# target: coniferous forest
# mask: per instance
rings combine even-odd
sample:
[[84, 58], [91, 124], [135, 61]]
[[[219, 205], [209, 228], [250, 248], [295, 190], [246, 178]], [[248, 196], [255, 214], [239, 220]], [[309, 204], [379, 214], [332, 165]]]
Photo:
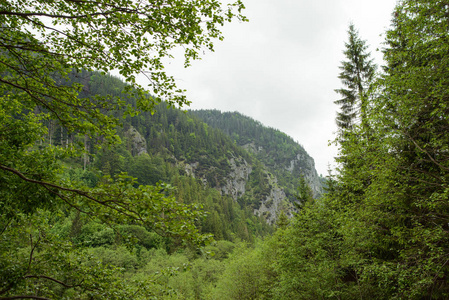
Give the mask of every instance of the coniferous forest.
[[[194, 1], [33, 1], [1, 1], [0, 7], [0, 299], [449, 299], [449, 4], [445, 1], [398, 0], [385, 36], [384, 65], [375, 66], [366, 42], [352, 23], [349, 27], [335, 96], [337, 132], [334, 142], [338, 147], [337, 169], [324, 178], [316, 174], [314, 161], [303, 147], [287, 135], [239, 113], [214, 110], [183, 110], [190, 102], [164, 68], [164, 58], [169, 57], [171, 49], [182, 46], [187, 67], [205, 49], [213, 50], [213, 42], [222, 39], [221, 26], [229, 21], [247, 21], [241, 0], [227, 6], [216, 0]], [[143, 73], [151, 83], [150, 88], [141, 86], [136, 76]], [[120, 78], [108, 74], [118, 70]]]

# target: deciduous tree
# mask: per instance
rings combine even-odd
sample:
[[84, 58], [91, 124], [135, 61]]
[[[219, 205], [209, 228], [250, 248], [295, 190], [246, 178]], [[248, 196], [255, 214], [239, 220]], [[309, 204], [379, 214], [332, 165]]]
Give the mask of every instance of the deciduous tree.
[[[213, 41], [224, 39], [219, 28], [232, 19], [246, 20], [240, 13], [244, 6], [239, 0], [227, 6], [216, 0], [195, 1], [191, 0], [173, 1], [98, 0], [94, 1], [7, 0], [0, 2], [0, 234], [1, 243], [0, 264], [0, 297], [21, 297], [41, 299], [52, 297], [63, 297], [56, 290], [65, 290], [75, 298], [113, 298], [110, 293], [100, 292], [108, 282], [106, 277], [95, 277], [95, 268], [83, 279], [66, 281], [77, 268], [77, 255], [64, 253], [71, 248], [69, 242], [60, 247], [61, 241], [50, 241], [50, 227], [38, 226], [39, 213], [73, 210], [110, 225], [131, 222], [141, 224], [162, 234], [169, 234], [197, 244], [208, 239], [200, 235], [194, 225], [195, 220], [202, 217], [202, 212], [192, 206], [179, 203], [170, 195], [169, 186], [142, 186], [135, 188], [134, 178], [121, 174], [114, 180], [107, 176], [93, 189], [66, 176], [60, 159], [81, 155], [84, 150], [83, 141], [86, 136], [91, 141], [104, 140], [118, 144], [116, 128], [119, 123], [117, 116], [135, 115], [141, 110], [152, 111], [155, 105], [164, 100], [170, 105], [182, 106], [189, 103], [172, 78], [164, 70], [164, 65], [176, 47], [184, 48], [185, 66], [189, 65], [204, 50], [213, 50]], [[135, 99], [135, 105], [128, 104], [117, 95], [89, 97], [79, 96], [85, 82], [89, 82], [89, 78], [81, 78], [81, 83], [73, 83], [73, 74], [84, 74], [81, 70], [108, 72], [116, 69], [126, 82], [125, 92]], [[61, 132], [71, 137], [71, 144], [56, 146], [46, 142], [50, 122], [62, 128]], [[58, 259], [46, 266], [36, 266], [38, 256]], [[139, 84], [137, 78], [140, 73], [148, 80], [148, 87]], [[31, 226], [34, 231], [27, 235], [22, 226]], [[69, 261], [58, 260], [62, 256]]]

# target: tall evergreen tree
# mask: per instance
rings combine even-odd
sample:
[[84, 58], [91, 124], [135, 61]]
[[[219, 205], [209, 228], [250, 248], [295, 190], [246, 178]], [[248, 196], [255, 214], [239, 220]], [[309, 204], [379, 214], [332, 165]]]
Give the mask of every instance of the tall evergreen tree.
[[393, 241], [397, 248], [395, 263], [387, 272], [398, 287], [398, 292], [410, 298], [447, 299], [449, 294], [447, 254], [449, 250], [449, 208], [448, 201], [449, 159], [448, 152], [449, 138], [447, 133], [449, 129], [449, 56], [448, 52], [449, 26], [449, 6], [447, 1], [427, 1], [405, 0], [400, 2], [396, 10], [392, 29], [387, 32], [387, 47], [384, 58], [387, 63], [386, 73], [383, 79], [384, 96], [376, 100], [375, 106], [377, 111], [378, 121], [377, 131], [384, 131], [383, 148], [388, 149], [379, 177], [384, 180], [378, 183], [377, 196], [382, 198], [383, 202], [377, 209], [382, 210], [383, 218], [375, 221], [384, 231], [375, 233], [383, 240]]
[[[448, 114], [449, 58], [447, 48], [449, 21], [448, 17], [449, 7], [446, 1], [427, 1], [401, 0], [395, 11], [391, 30], [387, 32], [386, 48], [384, 57], [386, 62], [385, 73], [379, 81], [382, 91], [382, 96], [370, 99], [368, 118], [361, 120], [363, 126], [354, 126], [351, 130], [352, 135], [346, 134], [342, 149], [344, 164], [338, 177], [338, 191], [332, 195], [338, 207], [344, 207], [341, 230], [345, 242], [344, 249], [352, 249], [343, 256], [350, 270], [354, 270], [365, 290], [370, 290], [374, 299], [449, 299], [448, 273], [449, 225], [448, 185], [449, 175], [448, 137], [449, 123]], [[370, 138], [361, 142], [359, 138], [366, 132], [365, 121], [369, 124]]]
[[341, 110], [337, 115], [336, 121], [340, 130], [350, 130], [360, 119], [361, 125], [365, 127], [368, 102], [368, 93], [375, 74], [376, 66], [370, 58], [370, 54], [367, 50], [366, 42], [359, 37], [358, 33], [353, 24], [350, 24], [348, 32], [349, 40], [345, 44], [346, 50], [343, 52], [347, 60], [341, 62], [339, 78], [342, 82], [345, 88], [338, 89], [334, 90], [343, 97], [333, 103], [341, 106]]
[[[339, 187], [334, 191], [341, 193], [338, 197], [347, 204], [359, 205], [367, 188], [371, 185], [371, 180], [374, 161], [369, 156], [377, 151], [374, 143], [371, 143], [369, 139], [373, 139], [373, 134], [370, 129], [369, 111], [371, 95], [375, 74], [376, 67], [372, 60], [365, 41], [360, 38], [358, 32], [353, 24], [350, 24], [348, 31], [348, 42], [344, 43], [346, 48], [344, 52], [346, 59], [340, 67], [341, 71], [338, 77], [345, 87], [334, 90], [343, 97], [335, 102], [333, 102], [341, 106], [341, 110], [337, 113], [336, 121], [339, 128], [339, 133], [336, 140], [340, 145], [340, 149], [339, 156], [335, 159], [340, 165], [338, 177]], [[353, 209], [349, 207], [349, 211]]]

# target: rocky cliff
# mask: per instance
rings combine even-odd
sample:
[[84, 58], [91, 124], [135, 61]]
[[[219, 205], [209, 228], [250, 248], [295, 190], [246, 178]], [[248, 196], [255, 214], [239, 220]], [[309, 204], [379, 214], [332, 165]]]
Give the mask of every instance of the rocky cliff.
[[[291, 175], [296, 176], [303, 175], [310, 186], [314, 194], [314, 197], [319, 197], [322, 192], [322, 186], [317, 172], [315, 168], [315, 163], [313, 158], [306, 153], [302, 151], [298, 153], [290, 153], [289, 157], [271, 168], [278, 173], [282, 173], [287, 170]], [[267, 154], [267, 151], [261, 146], [259, 146], [254, 142], [242, 145], [243, 148], [259, 157], [265, 157], [269, 155], [276, 155], [274, 154]]]
[[295, 194], [300, 176], [304, 176], [306, 180], [312, 189], [314, 197], [318, 197], [322, 192], [322, 187], [320, 179], [316, 170], [313, 158], [309, 156], [305, 149], [290, 137], [276, 129], [267, 127], [253, 119], [236, 112], [221, 112], [217, 110], [200, 110], [191, 112], [209, 125], [221, 130], [228, 135], [235, 143], [254, 155], [270, 172], [275, 175], [287, 198], [291, 201], [295, 201]]
[[252, 172], [252, 166], [247, 163], [244, 159], [240, 158], [232, 158], [228, 161], [231, 168], [231, 172], [227, 176], [225, 185], [221, 186], [221, 191], [225, 194], [231, 196], [235, 200], [244, 195], [246, 191], [246, 187], [250, 173]]
[[144, 137], [132, 126], [130, 126], [130, 128], [125, 132], [125, 136], [128, 140], [129, 147], [131, 148], [131, 153], [133, 156], [137, 156], [145, 153], [148, 154], [147, 149], [147, 143]]
[[291, 215], [293, 210], [293, 205], [289, 202], [283, 189], [278, 186], [276, 177], [270, 174], [266, 174], [271, 188], [269, 194], [261, 200], [261, 204], [259, 208], [254, 209], [254, 214], [259, 216], [263, 216], [269, 224], [273, 224], [277, 219], [278, 214], [283, 210], [287, 215]]
[[[173, 125], [168, 132], [173, 134], [173, 138], [169, 139], [164, 143], [171, 160], [183, 174], [191, 176], [201, 181], [203, 185], [213, 187], [223, 195], [227, 195], [237, 202], [251, 209], [255, 215], [262, 216], [270, 223], [275, 222], [280, 211], [284, 211], [287, 215], [291, 215], [294, 210], [293, 203], [297, 201], [296, 196], [296, 189], [299, 185], [299, 178], [303, 175], [312, 189], [316, 198], [321, 192], [321, 184], [315, 168], [314, 160], [307, 154], [303, 148], [284, 134], [269, 128], [265, 128], [259, 123], [254, 124], [260, 132], [250, 139], [244, 137], [244, 131], [229, 132], [235, 139], [232, 148], [228, 147], [223, 152], [224, 139], [220, 138], [216, 151], [212, 150], [206, 151], [195, 148], [203, 138], [213, 134], [218, 135], [207, 129], [207, 126], [197, 125], [206, 135], [200, 135], [201, 132], [175, 135]], [[125, 135], [133, 156], [147, 153], [145, 138], [131, 125]], [[190, 145], [188, 151], [177, 153], [178, 145]], [[152, 134], [163, 135], [165, 131], [161, 130]], [[186, 121], [187, 125], [195, 123]], [[178, 144], [172, 143], [178, 140]], [[243, 140], [248, 142], [242, 144]], [[177, 118], [172, 118], [175, 122]]]
[[297, 168], [299, 174], [302, 174], [305, 178], [312, 190], [315, 198], [322, 194], [322, 187], [320, 179], [317, 172], [315, 168], [315, 163], [313, 159], [309, 155], [302, 153], [298, 153], [294, 158], [290, 160], [290, 164], [284, 168], [292, 174], [294, 174], [294, 172]]

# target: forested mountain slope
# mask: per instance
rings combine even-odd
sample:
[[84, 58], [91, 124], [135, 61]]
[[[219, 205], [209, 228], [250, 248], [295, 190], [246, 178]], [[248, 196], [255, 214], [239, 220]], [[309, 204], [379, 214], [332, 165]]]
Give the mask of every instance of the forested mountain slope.
[[249, 117], [243, 115], [237, 112], [221, 112], [217, 110], [197, 110], [191, 112], [212, 127], [217, 128], [221, 130], [232, 138], [235, 143], [253, 153], [272, 173], [276, 175], [281, 185], [288, 188], [287, 194], [290, 195], [293, 189], [298, 188], [300, 175], [304, 176], [316, 196], [322, 194], [322, 186], [316, 170], [314, 161], [305, 150], [304, 148], [283, 132], [265, 126], [259, 122]]
[[[124, 172], [138, 179], [139, 184], [154, 184], [159, 181], [173, 183], [176, 187], [180, 184], [178, 178], [194, 177], [194, 183], [207, 189], [215, 189], [223, 197], [232, 199], [242, 209], [250, 211], [270, 223], [275, 221], [279, 212], [284, 211], [288, 214], [292, 213], [301, 174], [310, 183], [315, 195], [319, 195], [321, 188], [313, 161], [303, 148], [283, 133], [266, 127], [251, 119], [238, 114], [229, 115], [225, 114], [220, 122], [225, 125], [220, 128], [209, 118], [210, 125], [201, 121], [197, 116], [199, 112], [184, 112], [162, 104], [156, 107], [154, 114], [146, 112], [120, 120], [123, 126], [117, 128], [118, 133], [124, 143], [113, 149], [107, 147], [97, 150], [98, 141], [87, 139], [83, 140], [90, 155], [84, 163], [88, 169], [93, 167], [111, 176]], [[119, 95], [124, 85], [119, 79], [97, 73], [82, 72], [72, 75], [72, 80], [83, 84], [81, 95], [90, 97], [97, 94], [115, 96]], [[55, 128], [52, 140], [56, 143], [62, 143], [69, 138]], [[125, 100], [131, 107], [135, 105], [133, 98], [129, 97]], [[229, 237], [230, 233], [219, 232], [218, 237]], [[178, 196], [183, 197], [184, 192], [182, 186], [178, 190]], [[217, 212], [218, 216], [223, 215], [221, 207]], [[229, 225], [223, 224], [217, 227], [225, 228]], [[235, 128], [233, 135], [226, 134]], [[237, 134], [240, 140], [234, 140]], [[221, 223], [227, 223], [222, 217]]]

